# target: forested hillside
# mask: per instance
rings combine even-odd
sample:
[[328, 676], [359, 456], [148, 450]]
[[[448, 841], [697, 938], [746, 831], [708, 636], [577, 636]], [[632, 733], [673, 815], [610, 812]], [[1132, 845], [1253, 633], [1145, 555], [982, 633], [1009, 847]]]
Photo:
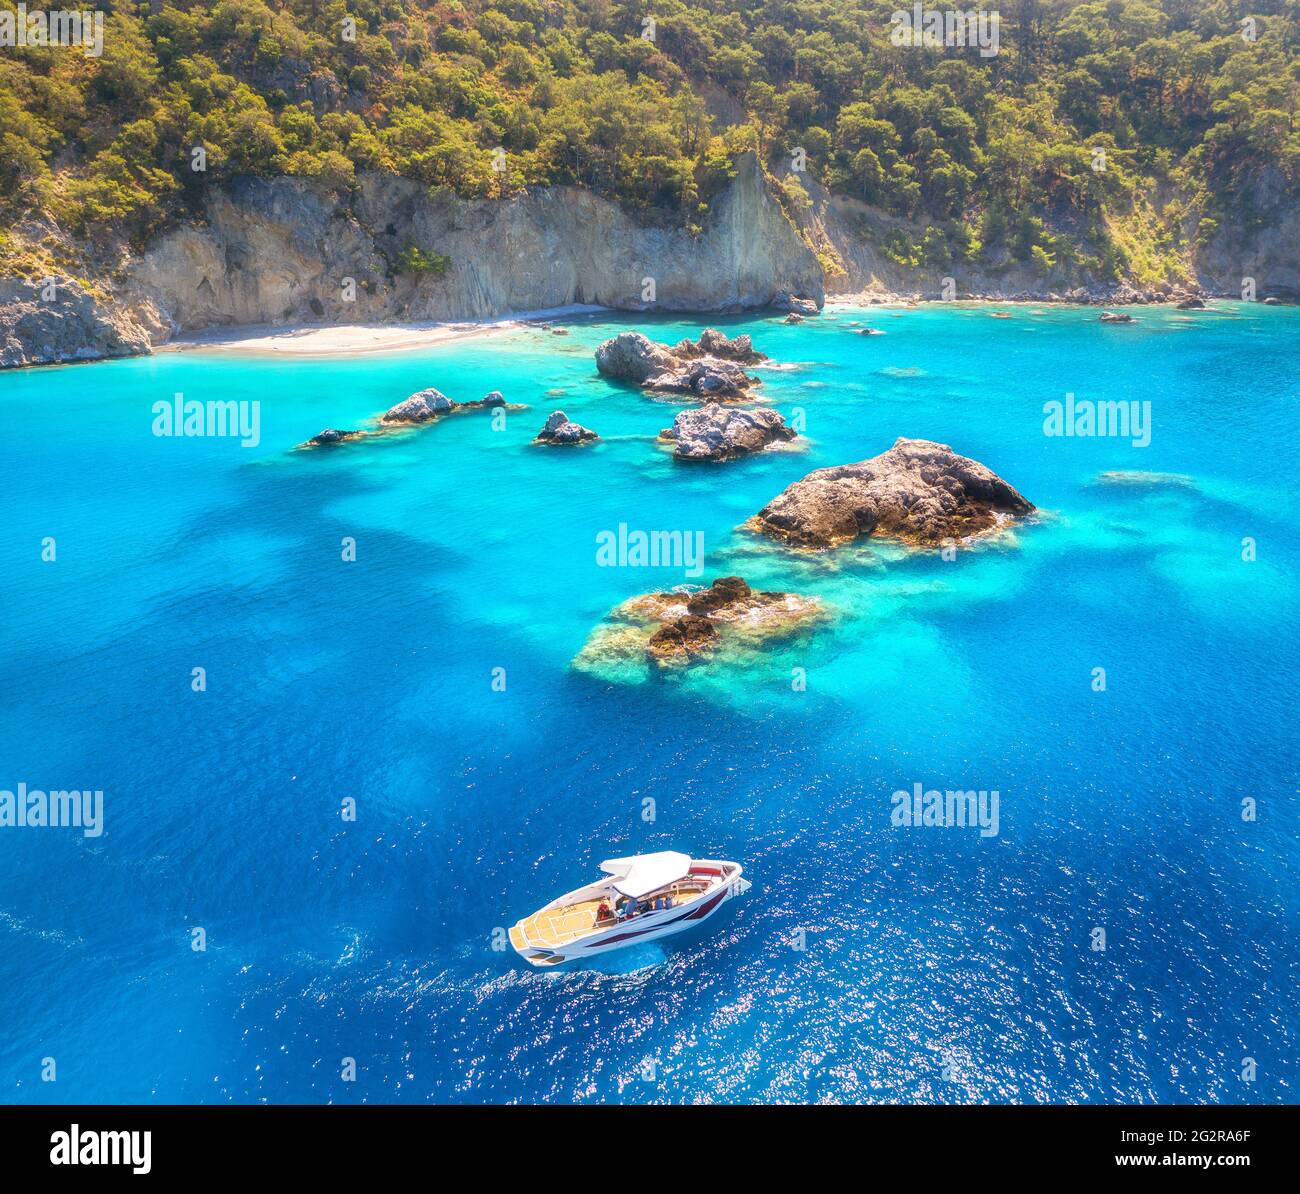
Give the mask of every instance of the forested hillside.
[[[997, 245], [1004, 256], [1040, 266], [1081, 260], [1105, 277], [1140, 272], [1226, 221], [1267, 221], [1271, 204], [1300, 194], [1300, 0], [1004, 0], [997, 55], [971, 48], [894, 46], [890, 38], [895, 0], [648, 0], [634, 4], [600, 0], [222, 0], [216, 3], [113, 4], [101, 58], [67, 47], [0, 50], [0, 199], [9, 269], [29, 272], [40, 239], [18, 231], [43, 215], [68, 235], [46, 238], [50, 254], [111, 239], [138, 245], [159, 228], [197, 211], [204, 191], [238, 174], [312, 176], [346, 200], [358, 170], [390, 171], [462, 197], [502, 197], [534, 184], [575, 184], [614, 198], [645, 221], [698, 229], [741, 149], [756, 148], [793, 214], [805, 203], [807, 177], [922, 230], [889, 247], [900, 261], [935, 264], [957, 255], [975, 262]], [[789, 169], [799, 149], [808, 174]]]

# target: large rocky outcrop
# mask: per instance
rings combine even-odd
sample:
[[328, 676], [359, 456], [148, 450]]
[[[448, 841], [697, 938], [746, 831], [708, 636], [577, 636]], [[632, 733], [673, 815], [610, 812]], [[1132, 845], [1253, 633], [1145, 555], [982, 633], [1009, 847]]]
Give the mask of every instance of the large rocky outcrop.
[[673, 426], [661, 431], [661, 439], [672, 443], [674, 456], [679, 459], [693, 461], [725, 461], [737, 459], [763, 450], [772, 445], [796, 439], [796, 433], [777, 411], [767, 408], [746, 409], [709, 404], [702, 407], [684, 410], [676, 415]]
[[750, 528], [803, 547], [829, 548], [873, 533], [927, 546], [961, 541], [994, 529], [1013, 518], [1032, 513], [1033, 505], [984, 465], [955, 453], [949, 446], [924, 440], [899, 438], [887, 452], [859, 463], [817, 470], [789, 486], [749, 521]]
[[604, 375], [660, 393], [692, 395], [707, 401], [723, 401], [745, 397], [751, 389], [761, 384], [760, 380], [746, 373], [740, 363], [752, 364], [767, 358], [753, 350], [750, 336], [744, 335], [730, 339], [715, 329], [706, 329], [697, 342], [684, 339], [673, 347], [654, 342], [640, 332], [625, 332], [601, 343], [594, 352], [597, 368]]
[[148, 353], [154, 337], [164, 335], [166, 330], [155, 309], [147, 303], [134, 311], [107, 302], [76, 281], [57, 276], [45, 282], [16, 278], [0, 279], [0, 367], [88, 360]]

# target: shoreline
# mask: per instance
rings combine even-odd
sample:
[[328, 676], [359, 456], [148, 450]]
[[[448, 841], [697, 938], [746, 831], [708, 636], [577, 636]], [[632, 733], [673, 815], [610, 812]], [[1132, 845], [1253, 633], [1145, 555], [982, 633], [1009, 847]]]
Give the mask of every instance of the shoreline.
[[[632, 311], [593, 304], [570, 304], [474, 319], [393, 323], [351, 324], [238, 325], [214, 327], [186, 334], [139, 352], [65, 358], [0, 367], [4, 373], [143, 358], [164, 353], [205, 352], [277, 359], [327, 359], [418, 351], [442, 344], [605, 314], [631, 314], [696, 319], [706, 326], [710, 320], [739, 315], [780, 318], [786, 312], [770, 307], [723, 311]], [[970, 296], [948, 300], [919, 295], [874, 291], [826, 296], [821, 315], [889, 309], [915, 309], [937, 305], [1002, 308], [1034, 307], [1101, 311], [1140, 308], [1173, 308], [1178, 300], [1172, 296], [1155, 301], [1082, 302], [1055, 297], [1045, 298]], [[1241, 306], [1296, 306], [1295, 302], [1258, 300], [1251, 302], [1239, 298], [1206, 294], [1203, 301]]]
[[572, 304], [565, 306], [512, 313], [482, 319], [388, 324], [260, 325], [214, 328], [182, 336], [155, 347], [152, 353], [210, 351], [276, 357], [330, 357], [419, 350], [439, 344], [517, 330], [536, 324], [602, 313], [608, 308], [587, 304]]
[[[154, 353], [198, 351], [214, 351], [273, 357], [329, 357], [410, 351], [459, 340], [476, 338], [564, 320], [608, 313], [619, 313], [619, 309], [590, 304], [574, 304], [469, 320], [385, 324], [287, 325], [246, 325], [209, 329], [183, 336], [153, 348]], [[946, 300], [880, 292], [827, 296], [822, 313], [836, 313], [886, 307], [916, 308], [944, 303], [957, 306], [1042, 306], [1105, 310], [1114, 308], [1171, 306], [1177, 301], [1103, 304], [1043, 299], [998, 299], [985, 296]], [[637, 314], [708, 318], [737, 314], [781, 316], [778, 309], [761, 308], [746, 312], [712, 312], [644, 311]]]

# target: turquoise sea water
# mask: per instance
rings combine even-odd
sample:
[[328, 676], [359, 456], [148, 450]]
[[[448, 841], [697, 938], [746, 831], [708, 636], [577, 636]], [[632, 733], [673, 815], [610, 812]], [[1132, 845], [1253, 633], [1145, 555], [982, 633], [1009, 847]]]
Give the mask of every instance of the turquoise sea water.
[[[1300, 395], [1300, 310], [1223, 303], [1218, 314], [1141, 310], [1135, 326], [1102, 327], [1094, 310], [955, 306], [839, 312], [793, 327], [767, 317], [710, 320], [772, 355], [762, 395], [807, 429], [799, 450], [718, 466], [676, 464], [653, 440], [677, 408], [598, 377], [591, 349], [625, 327], [672, 342], [702, 321], [612, 317], [352, 360], [273, 360], [207, 350], [1, 376], [0, 789], [103, 789], [104, 835], [54, 828], [0, 828], [0, 1088], [6, 1101], [970, 1101], [1295, 1102], [1297, 1041], [1297, 480], [1290, 459]], [[901, 435], [937, 439], [989, 465], [1040, 507], [1039, 519], [955, 559], [866, 545], [821, 557], [776, 550], [735, 528], [807, 470], [877, 455]], [[823, 596], [835, 613], [823, 632], [739, 665], [704, 665], [678, 678], [593, 678], [569, 667], [594, 625], [623, 598], [690, 580], [680, 570], [596, 566], [596, 536], [619, 526], [704, 533], [706, 572]], [[538, 974], [500, 945], [500, 928], [593, 875], [600, 858], [668, 847], [742, 861], [755, 887], [698, 934], [613, 955], [599, 967]], [[290, 449], [325, 426], [353, 427], [429, 384], [461, 400], [495, 389], [530, 407], [497, 428], [485, 413], [321, 452]], [[891, 793], [917, 785], [999, 792], [1000, 832], [890, 826]], [[153, 436], [152, 403], [186, 398], [259, 400], [261, 442]], [[1043, 403], [1075, 399], [1150, 401], [1152, 442], [1044, 436]], [[582, 450], [534, 448], [528, 441], [557, 407], [604, 437]], [[1179, 475], [1145, 484], [1099, 484], [1107, 469]]]

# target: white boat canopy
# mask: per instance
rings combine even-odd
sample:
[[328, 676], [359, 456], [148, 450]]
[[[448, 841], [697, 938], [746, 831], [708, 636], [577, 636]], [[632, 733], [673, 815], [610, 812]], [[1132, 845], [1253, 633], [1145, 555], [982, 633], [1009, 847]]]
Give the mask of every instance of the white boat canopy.
[[673, 851], [654, 853], [607, 860], [601, 863], [601, 869], [608, 874], [615, 876], [614, 889], [631, 898], [639, 898], [686, 876], [689, 872], [692, 860], [685, 854]]

